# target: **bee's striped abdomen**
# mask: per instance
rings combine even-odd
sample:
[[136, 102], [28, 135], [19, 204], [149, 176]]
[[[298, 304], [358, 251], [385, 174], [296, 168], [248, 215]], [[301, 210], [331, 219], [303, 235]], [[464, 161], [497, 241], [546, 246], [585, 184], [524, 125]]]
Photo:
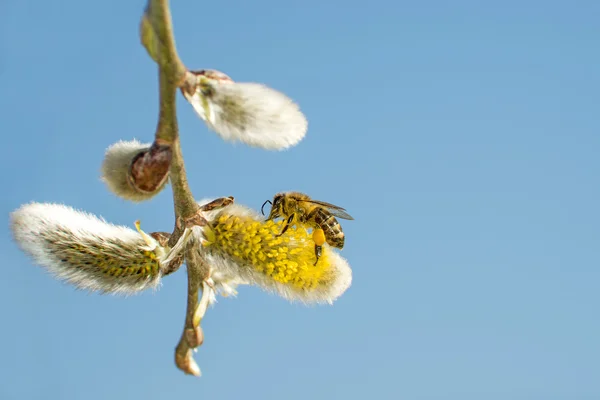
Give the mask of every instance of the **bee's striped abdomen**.
[[313, 219], [316, 225], [323, 229], [327, 243], [331, 246], [337, 248], [342, 249], [344, 245], [345, 237], [340, 224], [333, 215], [323, 208], [316, 208], [313, 212], [308, 215], [308, 220]]

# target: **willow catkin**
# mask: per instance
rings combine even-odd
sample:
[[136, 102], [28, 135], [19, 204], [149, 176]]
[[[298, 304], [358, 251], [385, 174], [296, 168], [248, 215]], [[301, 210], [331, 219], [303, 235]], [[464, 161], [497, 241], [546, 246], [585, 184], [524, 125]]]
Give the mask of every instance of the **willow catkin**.
[[199, 116], [206, 122], [208, 126], [225, 140], [235, 142], [241, 142], [254, 147], [258, 147], [270, 150], [283, 150], [295, 145], [303, 139], [307, 131], [308, 125], [307, 119], [294, 101], [284, 94], [278, 91], [259, 83], [241, 83], [223, 79], [217, 80], [199, 76], [197, 89], [193, 92], [182, 91], [184, 95]]
[[[153, 165], [151, 157], [155, 148], [152, 144], [142, 143], [136, 140], [130, 141], [120, 141], [107, 148], [101, 168], [102, 179], [112, 193], [124, 199], [136, 202], [148, 200], [160, 193], [168, 181], [168, 170], [171, 158], [161, 155], [158, 165], [164, 172], [156, 174], [156, 165]], [[150, 188], [146, 187], [148, 179], [147, 175], [154, 178]], [[137, 160], [136, 168], [132, 168], [133, 160]], [[135, 182], [136, 177], [143, 182]]]
[[15, 240], [24, 252], [31, 256], [35, 262], [46, 269], [57, 278], [85, 290], [119, 294], [132, 294], [150, 288], [156, 288], [160, 281], [161, 273], [161, 260], [164, 256], [164, 250], [155, 239], [127, 227], [113, 225], [93, 215], [60, 204], [33, 203], [22, 206], [11, 214], [11, 229]]
[[289, 228], [284, 235], [278, 236], [283, 226], [283, 222], [265, 221], [253, 210], [238, 204], [233, 204], [217, 211], [204, 213], [210, 224], [210, 231], [206, 231], [205, 257], [212, 270], [212, 277], [217, 287], [221, 284], [233, 286], [240, 284], [251, 284], [276, 293], [289, 300], [307, 303], [332, 303], [348, 289], [352, 280], [352, 273], [349, 265], [339, 254], [325, 243], [321, 257], [315, 267], [314, 243], [306, 228], [299, 224]]

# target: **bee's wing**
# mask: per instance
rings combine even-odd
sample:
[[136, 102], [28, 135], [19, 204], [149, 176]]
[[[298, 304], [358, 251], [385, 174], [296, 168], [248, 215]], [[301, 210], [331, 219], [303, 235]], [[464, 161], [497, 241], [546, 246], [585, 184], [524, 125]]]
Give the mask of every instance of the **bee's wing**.
[[341, 209], [335, 209], [329, 208], [330, 213], [336, 217], [347, 220], [353, 220], [355, 219], [351, 216], [345, 211]]
[[330, 213], [336, 217], [343, 219], [350, 220], [354, 220], [354, 218], [348, 214], [344, 208], [325, 202], [311, 199], [309, 200], [302, 200], [305, 202], [312, 203], [327, 208]]

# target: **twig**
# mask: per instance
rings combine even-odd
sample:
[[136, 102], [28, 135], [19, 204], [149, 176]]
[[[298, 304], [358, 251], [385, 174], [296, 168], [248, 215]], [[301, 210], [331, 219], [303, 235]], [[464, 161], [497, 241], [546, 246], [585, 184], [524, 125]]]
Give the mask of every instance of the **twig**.
[[[170, 169], [170, 179], [173, 192], [175, 219], [175, 227], [168, 244], [173, 247], [180, 238], [189, 221], [199, 225], [207, 224], [189, 187], [180, 143], [176, 112], [176, 93], [179, 86], [184, 84], [190, 75], [177, 54], [173, 32], [168, 0], [150, 0], [146, 10], [146, 16], [150, 21], [155, 47], [148, 50], [151, 56], [159, 65], [160, 105], [159, 119], [154, 142], [172, 146], [172, 157]], [[188, 295], [186, 317], [183, 333], [175, 351], [175, 361], [177, 366], [187, 374], [200, 375], [200, 371], [192, 357], [192, 350], [202, 344], [203, 336], [200, 321], [196, 321], [194, 316], [199, 307], [198, 296], [200, 287], [209, 277], [209, 269], [196, 251], [188, 248], [185, 253], [185, 259], [188, 277]]]
[[156, 37], [160, 46], [160, 54], [157, 61], [163, 69], [167, 69], [174, 82], [180, 82], [184, 77], [187, 71], [176, 50], [169, 4], [169, 0], [149, 0], [146, 13], [150, 18]]
[[205, 281], [208, 277], [210, 272], [208, 267], [200, 257], [196, 250], [189, 248], [186, 252], [186, 261], [188, 277], [188, 291], [186, 315], [185, 323], [182, 335], [178, 344], [175, 350], [175, 364], [184, 372], [191, 375], [200, 376], [200, 370], [193, 358], [193, 354], [192, 350], [202, 344], [204, 338], [202, 329], [200, 325], [200, 321], [195, 321], [195, 314], [199, 307], [198, 296], [201, 283]]
[[156, 142], [172, 146], [172, 158], [170, 172], [170, 178], [173, 191], [176, 221], [174, 232], [169, 241], [169, 246], [175, 246], [183, 231], [181, 220], [187, 220], [198, 215], [199, 208], [192, 194], [188, 184], [179, 137], [176, 109], [176, 95], [179, 84], [183, 84], [187, 70], [177, 54], [173, 35], [171, 18], [168, 4], [168, 0], [151, 0], [146, 12], [150, 20], [156, 39], [160, 45], [156, 50], [159, 66], [160, 105], [159, 118], [155, 138]]

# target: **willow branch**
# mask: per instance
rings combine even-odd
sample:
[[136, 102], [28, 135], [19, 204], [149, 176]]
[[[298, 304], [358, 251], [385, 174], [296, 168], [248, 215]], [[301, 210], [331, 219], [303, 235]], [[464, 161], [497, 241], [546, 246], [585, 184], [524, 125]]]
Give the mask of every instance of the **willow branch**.
[[192, 218], [198, 215], [199, 211], [199, 207], [193, 195], [189, 186], [179, 137], [176, 110], [176, 92], [177, 88], [169, 78], [168, 72], [161, 68], [159, 80], [160, 82], [160, 112], [155, 141], [160, 142], [165, 137], [169, 137], [172, 150], [172, 157], [170, 169], [170, 179], [173, 195], [176, 221], [174, 231], [170, 238], [169, 243], [171, 247], [175, 245], [181, 236], [185, 227], [181, 222]]
[[[174, 231], [169, 240], [169, 246], [175, 246], [189, 221], [202, 225], [207, 222], [200, 215], [200, 208], [196, 202], [189, 187], [180, 143], [176, 111], [176, 94], [178, 87], [184, 83], [187, 70], [177, 54], [173, 32], [168, 0], [149, 0], [141, 25], [141, 34], [142, 42], [149, 54], [159, 66], [160, 105], [159, 118], [154, 142], [171, 146], [172, 156], [170, 171], [170, 179], [173, 192], [174, 208], [176, 221]], [[203, 340], [202, 329], [194, 319], [194, 314], [198, 307], [198, 296], [201, 284], [208, 276], [208, 268], [192, 248], [187, 248], [185, 255], [188, 277], [188, 295], [186, 317], [184, 330], [175, 352], [175, 364], [186, 373], [199, 376], [200, 371], [192, 357], [192, 349], [199, 346]]]
[[170, 170], [170, 178], [173, 191], [176, 221], [174, 231], [169, 241], [170, 246], [175, 245], [181, 236], [184, 228], [182, 222], [198, 216], [199, 208], [190, 190], [184, 164], [179, 137], [176, 110], [176, 95], [179, 85], [184, 83], [187, 71], [179, 57], [176, 49], [168, 0], [150, 0], [147, 6], [142, 20], [141, 31], [142, 41], [150, 56], [159, 64], [160, 105], [159, 118], [155, 136], [155, 141], [160, 144], [172, 146], [172, 158]]
[[173, 31], [171, 15], [168, 0], [149, 0], [144, 16], [149, 16], [150, 23], [153, 29], [156, 44], [155, 46], [160, 55], [154, 55], [152, 50], [148, 50], [152, 58], [156, 60], [163, 69], [168, 69], [174, 82], [180, 82], [188, 71], [179, 57], [176, 49]]
[[199, 256], [196, 250], [191, 248], [186, 251], [186, 258], [188, 278], [188, 290], [186, 316], [183, 332], [175, 351], [175, 364], [183, 371], [188, 374], [199, 376], [200, 370], [193, 358], [193, 349], [201, 345], [204, 338], [202, 329], [200, 325], [199, 321], [195, 321], [194, 315], [199, 305], [198, 297], [201, 284], [208, 277], [209, 273], [208, 267]]

